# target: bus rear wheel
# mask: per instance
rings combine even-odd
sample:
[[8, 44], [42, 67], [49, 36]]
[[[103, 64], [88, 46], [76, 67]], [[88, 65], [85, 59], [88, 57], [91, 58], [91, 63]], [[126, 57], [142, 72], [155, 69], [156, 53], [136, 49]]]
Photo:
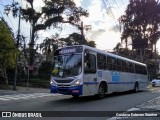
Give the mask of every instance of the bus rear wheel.
[[106, 90], [105, 85], [101, 83], [99, 86], [97, 97], [101, 99], [105, 97], [105, 94]]
[[134, 91], [136, 94], [139, 90], [139, 86], [138, 82], [136, 82], [134, 87]]

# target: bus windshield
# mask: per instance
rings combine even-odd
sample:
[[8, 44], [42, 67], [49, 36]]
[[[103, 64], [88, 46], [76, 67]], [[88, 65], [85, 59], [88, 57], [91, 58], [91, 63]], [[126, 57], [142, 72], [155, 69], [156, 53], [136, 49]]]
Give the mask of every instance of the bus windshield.
[[82, 70], [82, 55], [80, 54], [76, 54], [72, 53], [72, 54], [61, 55], [55, 56], [52, 64], [53, 68], [52, 69], [52, 75], [55, 77], [69, 77], [76, 76], [80, 74], [81, 74]]

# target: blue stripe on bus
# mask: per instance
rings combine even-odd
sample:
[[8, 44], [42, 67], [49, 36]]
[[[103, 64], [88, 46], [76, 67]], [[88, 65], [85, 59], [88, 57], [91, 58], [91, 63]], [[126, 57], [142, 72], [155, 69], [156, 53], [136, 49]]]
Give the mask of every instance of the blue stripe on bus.
[[[108, 82], [108, 84], [132, 84], [136, 82], [134, 82]], [[141, 83], [149, 83], [147, 82], [138, 82]]]
[[[134, 84], [136, 82], [108, 82], [108, 84]], [[95, 85], [100, 83], [97, 82], [85, 82], [82, 84], [89, 85]], [[141, 83], [149, 83], [147, 82], [138, 82]]]

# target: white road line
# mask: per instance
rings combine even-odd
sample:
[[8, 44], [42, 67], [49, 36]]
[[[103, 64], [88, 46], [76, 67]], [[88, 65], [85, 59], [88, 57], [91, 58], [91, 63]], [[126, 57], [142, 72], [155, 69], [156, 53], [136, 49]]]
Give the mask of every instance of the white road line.
[[132, 109], [128, 109], [127, 111], [140, 111], [140, 108], [130, 108]]
[[29, 93], [31, 94], [26, 94], [12, 95], [6, 95], [0, 96], [0, 102], [2, 100], [3, 101], [16, 100], [21, 99], [25, 99], [36, 98], [50, 96], [58, 96], [62, 94], [58, 94], [44, 93]]
[[[160, 97], [159, 97], [152, 99], [148, 101], [136, 106], [136, 107], [131, 108], [126, 111], [122, 112], [125, 113], [135, 111], [133, 112], [137, 111], [140, 111], [141, 110], [140, 106], [142, 106], [146, 103], [149, 103], [155, 100], [156, 99], [160, 98]], [[113, 117], [108, 118], [105, 120], [116, 120], [125, 119], [123, 118], [127, 119], [129, 117], [125, 117], [121, 116], [123, 117], [115, 116]], [[132, 117], [133, 119], [133, 116], [130, 116], [130, 119]]]

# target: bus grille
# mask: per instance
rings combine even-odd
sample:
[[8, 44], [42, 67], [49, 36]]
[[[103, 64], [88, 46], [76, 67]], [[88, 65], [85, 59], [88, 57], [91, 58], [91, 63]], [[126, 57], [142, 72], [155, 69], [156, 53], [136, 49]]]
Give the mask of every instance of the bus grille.
[[56, 86], [64, 88], [65, 87], [72, 87], [69, 85], [59, 85], [59, 84]]
[[69, 83], [73, 81], [73, 79], [69, 79], [65, 80], [54, 80], [58, 83]]

